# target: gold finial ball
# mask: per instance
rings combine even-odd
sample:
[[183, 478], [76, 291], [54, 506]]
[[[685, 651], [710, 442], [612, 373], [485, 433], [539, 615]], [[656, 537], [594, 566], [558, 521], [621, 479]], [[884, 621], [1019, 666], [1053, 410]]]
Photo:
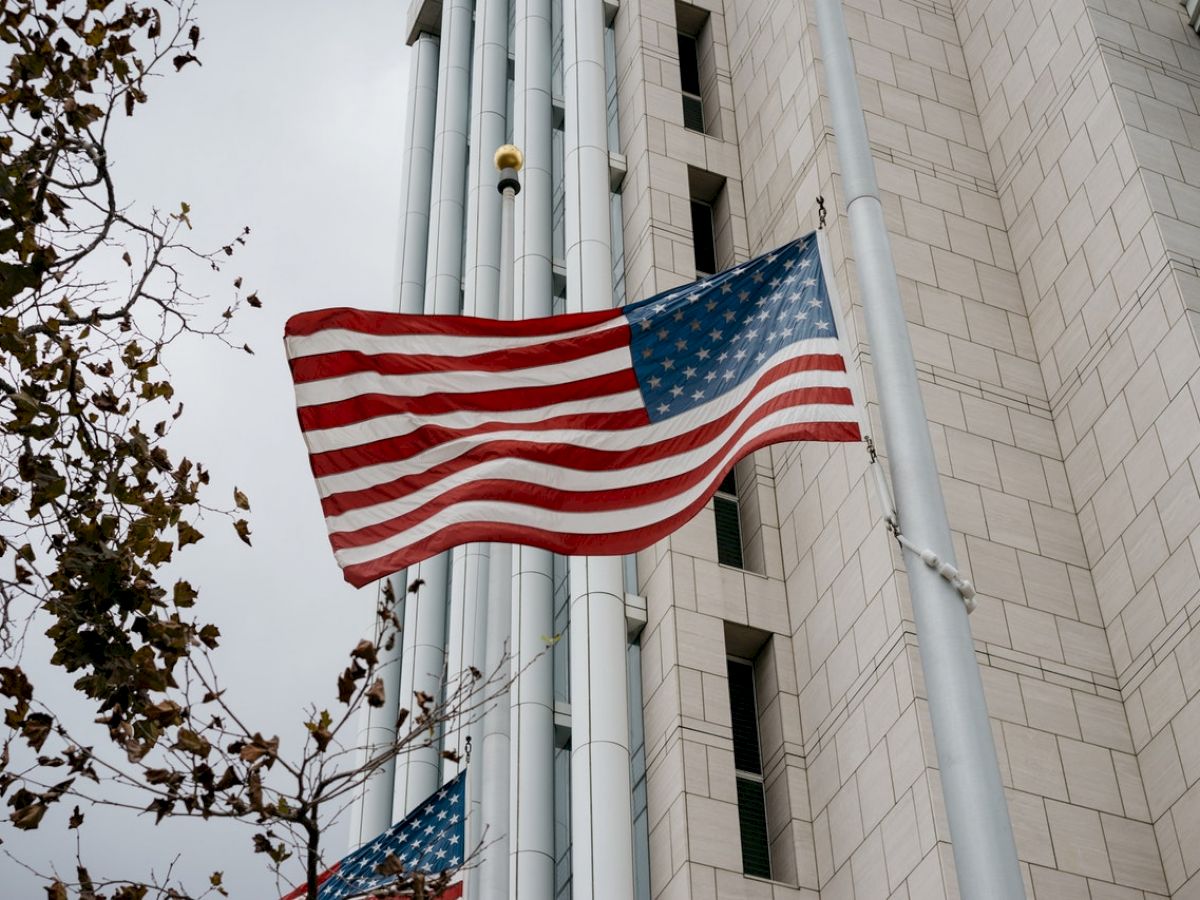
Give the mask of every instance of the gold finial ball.
[[522, 168], [523, 162], [523, 156], [520, 150], [515, 146], [511, 144], [505, 144], [498, 148], [494, 156], [494, 162], [497, 170], [512, 169], [518, 171]]

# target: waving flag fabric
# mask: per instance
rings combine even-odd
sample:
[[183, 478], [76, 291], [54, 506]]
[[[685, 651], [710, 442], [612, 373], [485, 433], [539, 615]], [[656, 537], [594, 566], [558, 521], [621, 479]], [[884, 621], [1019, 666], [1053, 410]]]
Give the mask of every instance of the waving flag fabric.
[[619, 309], [519, 321], [372, 313], [344, 308], [294, 315], [286, 326], [286, 343], [296, 389], [298, 413], [336, 557], [348, 581], [360, 586], [460, 543], [491, 540], [537, 546], [566, 554], [608, 555], [635, 552], [666, 536], [696, 514], [740, 457], [772, 442], [801, 440], [855, 441], [860, 435], [815, 238], [810, 236], [716, 275]]
[[[447, 783], [403, 820], [343, 859], [321, 875], [319, 881], [318, 900], [342, 900], [369, 896], [370, 892], [396, 884], [396, 875], [379, 875], [375, 869], [390, 856], [395, 856], [408, 872], [420, 872], [431, 878], [456, 870], [464, 864], [465, 854], [465, 768], [456, 778]], [[455, 900], [462, 897], [462, 883], [456, 882], [430, 900]], [[306, 896], [306, 887], [299, 887], [281, 899], [292, 900]]]

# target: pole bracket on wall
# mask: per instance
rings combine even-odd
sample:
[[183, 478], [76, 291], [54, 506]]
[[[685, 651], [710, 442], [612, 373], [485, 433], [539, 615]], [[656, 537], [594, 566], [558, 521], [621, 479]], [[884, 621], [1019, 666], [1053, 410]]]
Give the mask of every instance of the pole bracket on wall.
[[945, 561], [936, 553], [930, 549], [921, 549], [906, 537], [901, 530], [895, 503], [878, 457], [873, 438], [867, 435], [865, 441], [870, 459], [872, 473], [878, 495], [885, 507], [885, 522], [889, 530], [900, 545], [920, 558], [925, 565], [934, 570], [951, 584], [959, 594], [968, 613], [973, 612], [977, 606], [975, 587], [972, 582], [961, 574], [955, 566]]

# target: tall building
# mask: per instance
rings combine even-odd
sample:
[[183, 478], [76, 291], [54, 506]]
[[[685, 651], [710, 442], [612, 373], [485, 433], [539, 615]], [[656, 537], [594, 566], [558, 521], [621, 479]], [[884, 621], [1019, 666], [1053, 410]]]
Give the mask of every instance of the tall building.
[[[1200, 899], [1200, 49], [1195, 6], [1167, 0], [847, 0], [846, 17], [958, 562], [981, 592], [971, 623], [1027, 893], [1042, 900]], [[778, 444], [740, 462], [702, 514], [634, 559], [564, 559], [543, 551], [471, 544], [420, 565], [423, 594], [408, 602], [394, 698], [438, 689], [437, 672], [513, 658], [510, 700], [472, 728], [474, 820], [490, 842], [467, 891], [475, 898], [832, 898], [932, 900], [959, 896], [903, 563], [885, 524], [861, 445]], [[823, 206], [849, 361], [864, 390], [868, 430], [879, 438], [875, 394], [811, 0], [411, 0], [412, 66], [398, 301], [404, 311], [529, 316], [623, 304], [714, 272], [818, 227]], [[365, 837], [429, 793], [454, 767], [433, 749], [405, 756], [364, 799], [358, 822]], [[515, 311], [498, 309], [500, 206], [491, 154], [509, 140], [526, 154], [516, 210]]]

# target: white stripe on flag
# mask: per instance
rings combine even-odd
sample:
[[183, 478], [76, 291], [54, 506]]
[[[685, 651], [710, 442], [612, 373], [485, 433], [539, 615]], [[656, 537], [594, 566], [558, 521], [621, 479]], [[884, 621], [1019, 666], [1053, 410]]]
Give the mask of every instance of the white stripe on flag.
[[308, 335], [289, 335], [285, 341], [289, 358], [294, 360], [299, 358], [346, 351], [359, 352], [371, 355], [398, 353], [460, 357], [507, 349], [515, 349], [557, 341], [566, 341], [624, 326], [628, 323], [622, 315], [598, 324], [565, 332], [523, 336], [470, 336], [435, 334], [378, 335], [344, 329], [331, 328]]
[[622, 347], [555, 364], [508, 370], [504, 372], [461, 370], [438, 372], [423, 372], [406, 375], [382, 375], [373, 371], [296, 384], [297, 403], [301, 407], [349, 400], [357, 396], [374, 393], [394, 396], [417, 397], [440, 393], [459, 395], [499, 390], [514, 390], [575, 381], [632, 368], [629, 347]]
[[[342, 567], [366, 563], [422, 541], [446, 526], [470, 522], [499, 522], [554, 532], [584, 534], [603, 534], [638, 529], [669, 518], [683, 510], [710, 490], [711, 486], [706, 478], [688, 490], [661, 501], [609, 511], [574, 512], [548, 509], [506, 501], [469, 501], [453, 504], [406, 530], [373, 544], [339, 550], [335, 553]], [[774, 428], [807, 421], [829, 421], [827, 417], [820, 418], [810, 417], [812, 407], [796, 407], [776, 412], [757, 423], [725, 454], [714, 462], [713, 471], [731, 464], [741, 456], [743, 447], [759, 435]], [[852, 407], [839, 405], [836, 421], [854, 421], [857, 415]]]
[[[395, 500], [353, 510], [326, 518], [330, 532], [351, 531], [388, 520], [411, 511], [462, 485], [489, 478], [498, 478], [572, 491], [592, 491], [635, 488], [712, 466], [706, 465], [755, 410], [748, 409], [724, 430], [709, 441], [679, 454], [620, 469], [582, 470], [514, 457], [485, 460]], [[788, 422], [855, 421], [856, 411], [845, 405], [805, 404], [776, 412], [767, 417], [773, 421], [791, 411], [796, 414]], [[532, 444], [553, 443], [553, 438], [545, 441], [528, 439], [524, 443]]]

